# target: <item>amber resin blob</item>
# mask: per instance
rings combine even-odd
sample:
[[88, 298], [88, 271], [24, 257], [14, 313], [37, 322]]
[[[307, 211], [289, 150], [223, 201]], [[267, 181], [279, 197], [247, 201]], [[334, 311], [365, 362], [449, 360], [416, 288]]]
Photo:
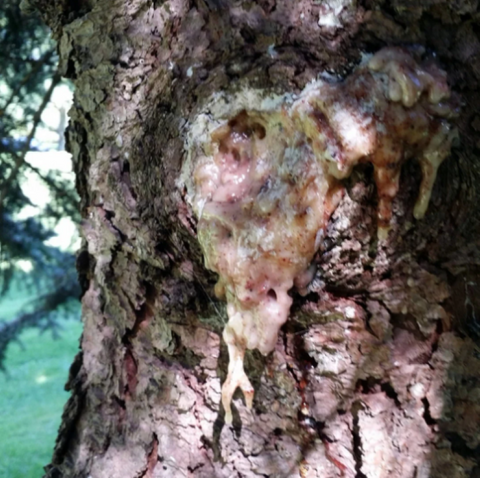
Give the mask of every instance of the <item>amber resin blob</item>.
[[189, 196], [198, 220], [198, 239], [204, 253], [206, 266], [220, 275], [215, 292], [227, 301], [228, 322], [223, 333], [229, 352], [228, 376], [222, 388], [222, 399], [227, 424], [232, 421], [231, 400], [236, 387], [242, 388], [248, 407], [252, 405], [254, 390], [243, 368], [244, 350], [254, 348], [267, 355], [275, 346], [279, 329], [287, 319], [292, 301], [288, 292], [294, 285], [302, 292], [312, 278], [311, 262], [319, 246], [325, 226], [342, 196], [341, 179], [346, 178], [358, 162], [368, 162], [373, 165], [378, 197], [378, 232], [380, 240], [386, 238], [392, 213], [392, 201], [398, 191], [401, 166], [407, 159], [414, 158], [420, 162], [423, 177], [413, 214], [418, 220], [425, 215], [438, 167], [449, 154], [454, 131], [449, 120], [455, 115], [445, 74], [435, 63], [420, 63], [406, 51], [398, 48], [387, 48], [380, 51], [343, 81], [338, 83], [314, 82], [295, 98], [285, 96], [255, 101], [262, 93], [232, 96], [217, 117], [208, 112], [191, 131], [189, 173]]

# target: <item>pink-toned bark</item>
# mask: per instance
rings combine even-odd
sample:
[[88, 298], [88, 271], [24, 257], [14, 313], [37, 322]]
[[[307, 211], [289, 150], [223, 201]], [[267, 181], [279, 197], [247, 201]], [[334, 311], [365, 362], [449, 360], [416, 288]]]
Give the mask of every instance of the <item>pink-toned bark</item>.
[[[478, 474], [480, 403], [478, 396], [480, 367], [477, 344], [479, 237], [478, 196], [479, 172], [478, 161], [480, 43], [476, 33], [477, 2], [473, 0], [443, 1], [372, 0], [292, 1], [168, 0], [164, 2], [137, 0], [60, 1], [30, 0], [41, 11], [58, 40], [62, 73], [73, 79], [76, 90], [67, 140], [74, 159], [83, 216], [84, 247], [78, 258], [82, 265], [84, 335], [68, 384], [72, 394], [66, 406], [52, 462], [46, 471], [48, 477], [299, 477], [469, 477]], [[176, 188], [186, 156], [184, 147], [188, 124], [201, 112], [207, 99], [242, 84], [279, 94], [298, 93], [322, 71], [346, 77], [361, 60], [362, 52], [377, 52], [383, 46], [420, 44], [447, 73], [449, 86], [464, 101], [457, 123], [460, 141], [440, 168], [425, 219], [417, 222], [412, 213], [422, 175], [415, 161], [403, 165], [399, 193], [392, 204], [391, 231], [385, 243], [377, 242], [377, 195], [371, 168], [361, 165], [342, 184], [347, 191], [329, 221], [317, 255], [315, 276], [307, 296], [292, 294], [292, 314], [268, 357], [247, 350], [244, 367], [255, 389], [253, 412], [247, 411], [240, 393], [233, 397], [233, 427], [226, 427], [219, 399], [228, 368], [227, 350], [220, 337], [226, 318], [225, 306], [214, 297], [215, 276], [205, 268], [196, 235], [196, 219], [182, 191]]]

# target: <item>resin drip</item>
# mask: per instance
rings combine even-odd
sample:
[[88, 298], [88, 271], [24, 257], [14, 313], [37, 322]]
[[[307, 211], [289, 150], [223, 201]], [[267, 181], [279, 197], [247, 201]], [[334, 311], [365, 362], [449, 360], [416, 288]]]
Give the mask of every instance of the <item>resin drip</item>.
[[381, 240], [387, 236], [392, 212], [391, 203], [398, 191], [401, 166], [406, 159], [415, 158], [420, 162], [423, 177], [414, 211], [417, 220], [425, 215], [439, 164], [449, 155], [453, 132], [448, 119], [454, 115], [445, 73], [433, 64], [420, 64], [402, 49], [388, 48], [377, 53], [367, 65], [360, 66], [344, 82], [332, 84], [317, 82], [308, 86], [293, 103], [284, 102], [275, 108], [239, 109], [207, 135], [201, 147], [203, 154], [195, 154], [193, 160], [193, 189], [192, 204], [198, 217], [198, 238], [204, 253], [206, 266], [219, 274], [216, 296], [226, 298], [229, 321], [223, 335], [228, 347], [230, 361], [227, 378], [222, 389], [222, 399], [228, 424], [232, 419], [230, 404], [236, 387], [242, 388], [248, 407], [252, 405], [254, 390], [242, 367], [245, 349], [257, 349], [266, 355], [275, 347], [279, 330], [287, 319], [292, 301], [288, 292], [294, 285], [302, 292], [310, 281], [314, 272], [310, 266], [328, 220], [340, 200], [343, 191], [340, 180], [348, 176], [356, 164], [367, 161], [372, 164], [379, 198], [378, 229]]

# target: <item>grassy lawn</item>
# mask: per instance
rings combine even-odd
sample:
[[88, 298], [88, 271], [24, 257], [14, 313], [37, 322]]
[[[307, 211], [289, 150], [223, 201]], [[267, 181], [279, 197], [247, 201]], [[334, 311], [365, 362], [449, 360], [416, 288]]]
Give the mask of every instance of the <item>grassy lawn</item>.
[[[40, 478], [43, 474], [43, 467], [50, 461], [63, 407], [69, 395], [63, 388], [68, 376], [69, 367], [77, 351], [81, 328], [79, 313], [61, 320], [62, 329], [60, 339], [54, 339], [49, 331], [40, 335], [39, 330], [28, 329], [21, 334], [21, 344], [13, 343], [9, 345], [6, 363], [7, 373], [0, 372], [0, 478]], [[25, 292], [14, 289], [8, 296], [0, 299], [0, 320], [10, 320], [29, 298]]]

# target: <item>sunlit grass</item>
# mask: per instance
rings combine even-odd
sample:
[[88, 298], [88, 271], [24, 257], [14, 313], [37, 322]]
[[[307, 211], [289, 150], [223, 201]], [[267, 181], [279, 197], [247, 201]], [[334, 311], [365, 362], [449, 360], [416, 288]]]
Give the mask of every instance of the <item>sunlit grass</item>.
[[[15, 343], [9, 345], [5, 366], [7, 370], [6, 374], [0, 372], [0, 478], [40, 478], [43, 474], [43, 468], [51, 459], [57, 431], [60, 424], [62, 409], [69, 395], [63, 388], [68, 376], [68, 371], [73, 358], [77, 352], [81, 326], [78, 313], [73, 317], [66, 318], [60, 321], [63, 328], [60, 339], [55, 340], [50, 332], [41, 333], [32, 329], [24, 331], [21, 336], [21, 344]], [[33, 297], [29, 293], [16, 287], [7, 297], [0, 299], [0, 320], [11, 320], [26, 301]]]

